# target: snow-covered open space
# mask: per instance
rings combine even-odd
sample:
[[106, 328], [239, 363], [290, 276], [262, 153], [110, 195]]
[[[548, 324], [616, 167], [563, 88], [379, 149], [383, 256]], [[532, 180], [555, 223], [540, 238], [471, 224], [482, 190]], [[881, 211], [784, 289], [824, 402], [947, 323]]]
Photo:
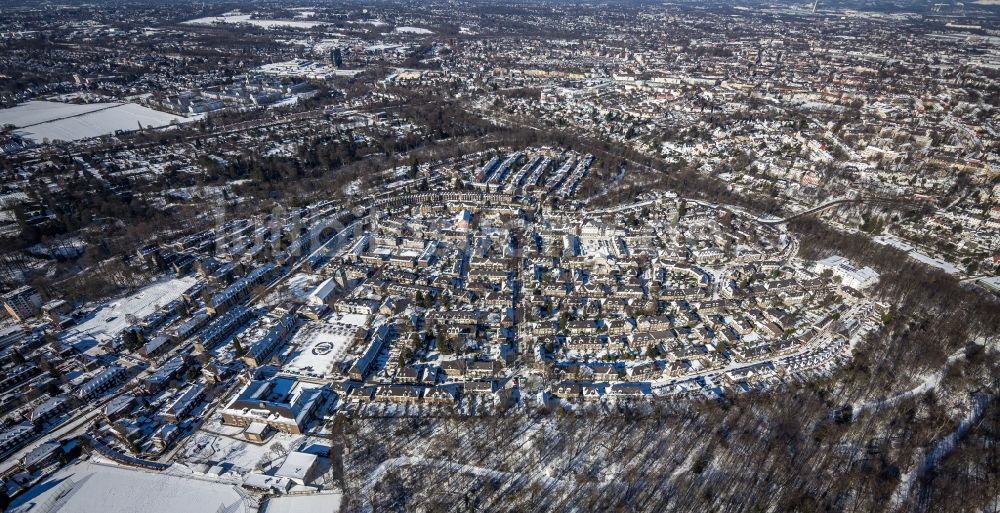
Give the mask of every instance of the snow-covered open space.
[[328, 376], [332, 372], [334, 364], [344, 359], [348, 348], [351, 346], [352, 332], [346, 329], [336, 329], [328, 324], [324, 329], [304, 330], [294, 341], [300, 344], [292, 359], [284, 367], [285, 371], [297, 375], [306, 375], [318, 377]]
[[141, 129], [165, 127], [173, 123], [184, 123], [193, 119], [158, 111], [133, 103], [114, 103], [72, 104], [44, 101], [31, 101], [12, 108], [0, 110], [0, 125], [13, 125], [17, 128], [14, 133], [25, 139], [38, 143], [48, 141], [73, 141], [106, 135], [121, 131], [132, 131]]
[[65, 513], [125, 512], [162, 513], [215, 513], [221, 510], [234, 513], [247, 513], [254, 510], [235, 486], [159, 473], [136, 470], [84, 461], [64, 468], [55, 473], [44, 482], [16, 500], [8, 511], [19, 513], [54, 511]]
[[174, 278], [162, 280], [146, 287], [131, 295], [109, 301], [99, 307], [78, 325], [67, 330], [69, 342], [92, 340], [97, 342], [115, 337], [130, 325], [129, 317], [133, 316], [140, 319], [154, 312], [159, 308], [176, 299], [198, 280], [192, 276], [182, 278]]
[[206, 17], [189, 20], [182, 23], [188, 25], [242, 24], [246, 24], [268, 29], [280, 27], [297, 28], [311, 28], [326, 25], [324, 22], [299, 20], [252, 19], [250, 14], [243, 14], [235, 12], [212, 17]]
[[107, 103], [78, 104], [44, 101], [30, 101], [11, 108], [0, 110], [0, 124], [11, 124], [19, 128], [69, 117], [81, 115], [108, 107]]
[[338, 493], [319, 493], [321, 494], [292, 496], [281, 496], [270, 499], [267, 503], [263, 510], [264, 513], [335, 513], [340, 510], [340, 506], [342, 501], [342, 494]]
[[256, 444], [239, 439], [240, 434], [231, 436], [201, 431], [188, 440], [178, 460], [191, 464], [223, 461], [232, 466], [229, 470], [241, 475], [254, 471], [261, 467], [268, 468], [280, 463], [286, 455], [289, 448], [296, 447], [306, 438], [305, 436], [282, 433], [275, 433], [263, 444]]
[[404, 26], [402, 27], [397, 27], [394, 32], [401, 33], [405, 33], [423, 35], [433, 34], [433, 31], [428, 29], [419, 27]]

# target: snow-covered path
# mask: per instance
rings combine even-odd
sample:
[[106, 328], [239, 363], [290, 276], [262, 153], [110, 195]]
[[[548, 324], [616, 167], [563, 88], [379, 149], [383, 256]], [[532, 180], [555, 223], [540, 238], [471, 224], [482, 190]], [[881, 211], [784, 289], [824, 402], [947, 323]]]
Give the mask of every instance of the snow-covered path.
[[408, 466], [432, 466], [458, 473], [462, 473], [494, 479], [504, 479], [527, 478], [539, 481], [548, 487], [568, 484], [558, 479], [543, 475], [531, 476], [519, 473], [507, 472], [466, 464], [459, 463], [441, 459], [418, 457], [394, 457], [383, 462], [369, 475], [368, 484], [371, 485], [379, 481], [388, 470]]
[[938, 387], [944, 375], [955, 361], [964, 356], [966, 348], [962, 348], [950, 355], [941, 369], [935, 372], [924, 375], [918, 384], [911, 389], [899, 393], [884, 399], [860, 402], [855, 402], [852, 406], [852, 412], [855, 417], [861, 414], [872, 411], [880, 411], [893, 406], [904, 400], [923, 394]]
[[441, 470], [499, 480], [515, 480], [526, 479], [538, 482], [547, 489], [573, 484], [542, 474], [530, 474], [499, 471], [494, 469], [440, 459], [415, 456], [406, 456], [389, 459], [384, 461], [370, 473], [365, 482], [363, 497], [371, 496], [371, 489], [381, 480], [388, 471], [399, 468], [416, 466], [435, 467]]
[[965, 417], [958, 425], [955, 430], [937, 442], [926, 452], [917, 466], [903, 475], [893, 497], [893, 503], [897, 510], [910, 495], [914, 483], [925, 473], [932, 468], [955, 447], [956, 443], [964, 436], [971, 427], [981, 419], [990, 396], [983, 394], [977, 394], [973, 400], [972, 407]]

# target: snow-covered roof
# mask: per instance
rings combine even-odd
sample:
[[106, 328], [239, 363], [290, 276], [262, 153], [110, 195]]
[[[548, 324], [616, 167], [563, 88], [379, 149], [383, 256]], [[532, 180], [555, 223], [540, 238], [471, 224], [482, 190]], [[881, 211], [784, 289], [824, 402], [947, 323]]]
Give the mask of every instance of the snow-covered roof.
[[291, 452], [286, 458], [282, 465], [275, 473], [276, 476], [287, 477], [291, 479], [300, 481], [305, 479], [317, 461], [317, 456], [308, 453], [300, 452]]
[[58, 500], [60, 513], [85, 513], [97, 511], [141, 511], [145, 513], [215, 513], [221, 509], [235, 513], [251, 513], [257, 509], [232, 485], [172, 475], [98, 464], [85, 461], [61, 469], [14, 501], [8, 511], [12, 513], [25, 513], [36, 510], [39, 504]]

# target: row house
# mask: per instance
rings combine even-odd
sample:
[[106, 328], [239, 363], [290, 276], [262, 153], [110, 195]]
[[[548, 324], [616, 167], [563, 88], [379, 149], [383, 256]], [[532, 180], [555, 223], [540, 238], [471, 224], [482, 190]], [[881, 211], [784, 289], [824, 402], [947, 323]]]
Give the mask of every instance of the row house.
[[491, 360], [492, 361], [475, 361], [469, 364], [466, 374], [467, 378], [475, 379], [494, 378], [499, 376], [502, 370], [502, 366], [500, 362]]
[[693, 370], [693, 366], [690, 360], [683, 359], [681, 360], [677, 360], [667, 363], [666, 367], [663, 372], [664, 377], [672, 378], [682, 376]]
[[574, 320], [566, 323], [566, 331], [572, 335], [595, 335], [598, 331], [598, 326], [593, 320]]
[[633, 367], [628, 368], [626, 375], [629, 381], [650, 381], [658, 379], [664, 374], [656, 361], [644, 363]]
[[800, 289], [800, 286], [797, 280], [793, 279], [786, 279], [784, 280], [777, 280], [765, 282], [764, 286], [770, 294], [778, 293], [785, 293], [795, 291]]
[[365, 352], [354, 362], [349, 370], [348, 374], [351, 379], [358, 381], [363, 381], [377, 361], [379, 355], [391, 337], [388, 327], [383, 325], [377, 329], [373, 335], [372, 340]]
[[580, 396], [583, 400], [588, 401], [599, 401], [601, 397], [601, 391], [600, 387], [594, 384], [590, 383], [584, 383], [580, 385]]
[[632, 338], [631, 345], [636, 348], [648, 349], [650, 347], [654, 347], [658, 346], [669, 347], [678, 340], [675, 331], [669, 330], [660, 330], [643, 333], [636, 333]]
[[205, 352], [226, 338], [241, 325], [254, 316], [254, 311], [238, 304], [236, 307], [217, 318], [196, 335], [194, 343], [195, 347], [201, 352]]
[[142, 384], [144, 391], [150, 394], [156, 393], [166, 388], [170, 382], [182, 374], [187, 366], [187, 361], [185, 355], [177, 355], [166, 362], [153, 372], [154, 373], [145, 379]]
[[[166, 334], [172, 338], [175, 342], [180, 342], [185, 340], [191, 336], [208, 323], [211, 318], [211, 314], [206, 310], [199, 310], [186, 320], [168, 330]], [[158, 350], [150, 350], [150, 354], [144, 354], [147, 358], [153, 355], [157, 354]]]
[[606, 322], [607, 334], [614, 336], [630, 335], [635, 329], [635, 327], [629, 319], [615, 319]]
[[376, 388], [374, 399], [381, 402], [406, 403], [412, 403], [421, 400], [421, 388], [416, 386], [404, 385], [383, 385]]
[[34, 408], [28, 415], [28, 419], [36, 426], [41, 425], [54, 418], [70, 410], [74, 403], [66, 396], [62, 395], [58, 395], [49, 398]]
[[567, 381], [555, 384], [550, 387], [550, 394], [558, 398], [565, 399], [576, 399], [580, 397], [582, 389], [580, 382]]
[[673, 323], [671, 317], [667, 315], [659, 315], [657, 316], [644, 316], [636, 318], [636, 329], [641, 332], [658, 331], [671, 329], [673, 327]]
[[424, 370], [410, 366], [409, 366], [398, 370], [393, 378], [394, 383], [409, 384], [415, 384], [421, 381]]
[[475, 325], [479, 323], [480, 315], [479, 311], [432, 311], [427, 314], [425, 321], [425, 327], [430, 330], [439, 324], [453, 324], [457, 323], [464, 324], [471, 324]]
[[270, 262], [254, 269], [249, 273], [232, 284], [222, 291], [212, 296], [211, 300], [206, 304], [206, 308], [213, 314], [225, 311], [242, 299], [248, 296], [255, 285], [261, 284], [270, 281], [273, 276], [278, 273], [278, 269], [276, 265]]
[[697, 300], [706, 297], [708, 294], [706, 290], [698, 287], [689, 287], [687, 288], [671, 288], [662, 290], [660, 293], [661, 298], [671, 300], [683, 299], [690, 300]]
[[775, 375], [776, 371], [773, 363], [769, 361], [731, 370], [725, 373], [725, 379], [731, 384], [742, 382], [757, 378], [769, 377]]
[[575, 336], [567, 338], [563, 345], [563, 349], [567, 351], [573, 351], [583, 353], [594, 353], [608, 350], [608, 340], [606, 337], [588, 336]]
[[76, 392], [77, 398], [85, 402], [90, 400], [111, 389], [125, 377], [125, 369], [120, 366], [110, 366], [99, 374], [86, 382]]
[[160, 414], [160, 416], [164, 421], [176, 424], [183, 421], [194, 408], [205, 396], [205, 386], [201, 384], [193, 384], [180, 393], [175, 399], [168, 404]]
[[118, 420], [129, 414], [133, 409], [137, 402], [136, 396], [129, 394], [123, 394], [114, 397], [102, 408], [102, 414], [105, 420], [110, 423]]
[[618, 384], [613, 384], [608, 392], [608, 396], [620, 399], [639, 399], [647, 397], [649, 395], [644, 386], [632, 383], [616, 383]]
[[621, 380], [621, 373], [617, 367], [617, 366], [610, 364], [595, 364], [590, 366], [594, 382], [595, 381], [617, 381]]
[[424, 392], [424, 401], [430, 404], [454, 404], [456, 401], [456, 397], [452, 387], [447, 386], [427, 387]]
[[499, 292], [488, 292], [482, 299], [482, 304], [485, 306], [495, 308], [506, 308], [511, 306], [512, 302], [512, 295]]
[[354, 298], [338, 301], [334, 305], [333, 310], [338, 313], [358, 314], [367, 315], [372, 315], [378, 311], [381, 302], [373, 299]]
[[139, 355], [149, 359], [151, 359], [166, 353], [168, 349], [174, 346], [176, 341], [170, 336], [161, 334], [154, 337], [145, 343], [142, 348], [139, 349]]
[[465, 394], [476, 395], [490, 395], [495, 393], [497, 389], [497, 385], [495, 381], [491, 380], [485, 380], [481, 381], [469, 381], [462, 383], [462, 389]]
[[152, 436], [150, 441], [157, 452], [163, 452], [179, 435], [179, 428], [173, 424], [165, 424], [157, 428]]
[[255, 368], [261, 365], [269, 359], [285, 340], [287, 336], [296, 325], [295, 316], [289, 313], [286, 313], [277, 319], [274, 325], [270, 327], [262, 337], [251, 342], [246, 350], [246, 354], [242, 358], [248, 365]]
[[6, 455], [15, 449], [21, 446], [34, 437], [35, 433], [35, 426], [27, 422], [14, 425], [0, 433], [0, 455]]
[[451, 360], [442, 362], [439, 366], [440, 372], [444, 373], [447, 379], [461, 379], [465, 378], [468, 367], [467, 363], [463, 358], [458, 360]]

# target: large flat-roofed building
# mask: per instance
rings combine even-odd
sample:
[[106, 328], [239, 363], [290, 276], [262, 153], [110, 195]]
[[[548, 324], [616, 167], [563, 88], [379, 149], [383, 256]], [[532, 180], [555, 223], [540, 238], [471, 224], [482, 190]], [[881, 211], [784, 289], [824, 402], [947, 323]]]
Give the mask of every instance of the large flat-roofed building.
[[831, 256], [816, 263], [816, 267], [817, 271], [822, 272], [829, 270], [833, 275], [841, 278], [841, 284], [857, 289], [863, 289], [877, 283], [879, 279], [879, 274], [873, 269], [869, 267], [858, 268], [846, 258], [839, 256]]
[[318, 456], [309, 453], [301, 452], [290, 452], [281, 466], [273, 475], [286, 478], [299, 485], [304, 485], [313, 479], [318, 465]]
[[319, 407], [325, 400], [328, 387], [299, 381], [294, 378], [278, 376], [267, 380], [251, 380], [240, 392], [221, 412], [224, 424], [246, 427], [254, 423], [263, 423], [280, 432], [297, 434], [301, 434]]
[[217, 513], [221, 511], [233, 513], [257, 513], [259, 509], [254, 501], [231, 484], [143, 470], [129, 467], [99, 464], [91, 461], [78, 461], [62, 468], [40, 481], [38, 485], [12, 502], [7, 511], [19, 513], [36, 513], [40, 511], [81, 512], [122, 511], [150, 513]]

